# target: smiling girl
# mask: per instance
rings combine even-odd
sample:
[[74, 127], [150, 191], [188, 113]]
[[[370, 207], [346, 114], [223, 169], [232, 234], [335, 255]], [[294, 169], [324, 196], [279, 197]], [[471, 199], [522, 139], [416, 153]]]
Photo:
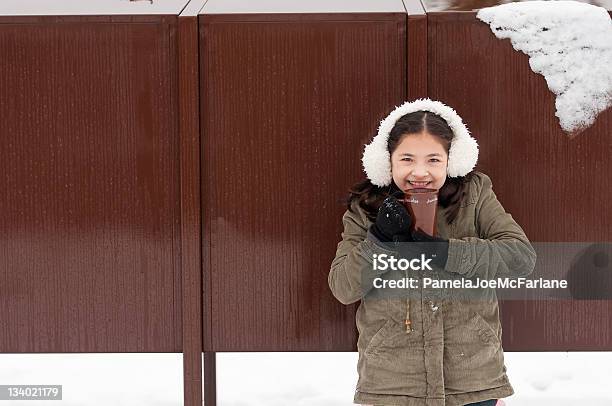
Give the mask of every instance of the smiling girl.
[[[478, 145], [454, 110], [438, 101], [420, 99], [400, 105], [382, 121], [377, 134], [365, 148], [362, 161], [367, 178], [352, 188], [342, 221], [344, 228], [328, 278], [331, 293], [344, 305], [361, 300], [356, 316], [359, 358], [357, 367], [359, 375], [354, 400], [357, 404], [377, 405], [432, 406], [495, 405], [497, 399], [512, 395], [514, 391], [507, 377], [501, 341], [502, 333], [497, 300], [494, 291], [481, 291], [483, 300], [458, 300], [459, 293], [445, 291], [429, 292], [423, 287], [407, 299], [362, 300], [373, 287], [364, 282], [363, 274], [372, 271], [372, 257], [376, 254], [394, 255], [393, 242], [414, 247], [424, 242], [428, 244], [427, 252], [437, 270], [454, 278], [486, 278], [526, 276], [534, 270], [536, 254], [523, 230], [504, 209], [493, 192], [491, 179], [482, 172], [474, 171], [478, 156]], [[423, 187], [438, 190], [437, 235], [431, 236], [410, 227], [414, 220], [397, 198], [410, 189]]]

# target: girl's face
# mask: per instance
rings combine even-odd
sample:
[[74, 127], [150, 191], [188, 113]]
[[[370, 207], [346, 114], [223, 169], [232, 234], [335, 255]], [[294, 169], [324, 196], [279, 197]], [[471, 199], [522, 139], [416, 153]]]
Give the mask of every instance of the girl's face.
[[403, 136], [393, 153], [391, 155], [392, 178], [395, 183], [401, 190], [405, 191], [416, 188], [427, 188], [439, 190], [444, 185], [447, 175], [447, 167], [448, 155], [446, 152], [441, 140], [425, 131], [418, 134], [408, 134]]

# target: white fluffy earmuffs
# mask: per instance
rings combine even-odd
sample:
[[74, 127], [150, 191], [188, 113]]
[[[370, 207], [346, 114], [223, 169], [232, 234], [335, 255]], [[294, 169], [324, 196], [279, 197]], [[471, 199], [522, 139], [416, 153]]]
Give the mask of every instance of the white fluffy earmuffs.
[[365, 147], [362, 159], [363, 167], [366, 175], [375, 186], [387, 186], [391, 184], [392, 180], [390, 155], [387, 148], [389, 134], [398, 119], [409, 113], [423, 110], [434, 113], [443, 118], [448, 124], [454, 135], [450, 146], [447, 169], [447, 177], [453, 177], [464, 176], [475, 167], [478, 157], [478, 145], [476, 141], [470, 134], [459, 115], [450, 107], [438, 101], [422, 98], [397, 106], [380, 124], [377, 135]]

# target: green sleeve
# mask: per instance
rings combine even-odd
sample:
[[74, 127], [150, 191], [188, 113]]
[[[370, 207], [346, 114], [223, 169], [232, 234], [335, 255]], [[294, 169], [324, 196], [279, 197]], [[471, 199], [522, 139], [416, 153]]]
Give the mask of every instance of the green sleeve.
[[335, 257], [332, 262], [328, 278], [328, 284], [335, 298], [342, 303], [347, 305], [362, 299], [372, 288], [372, 279], [387, 272], [385, 271], [374, 271], [372, 263], [374, 254], [380, 254], [397, 255], [395, 251], [385, 249], [369, 231], [369, 222], [365, 218], [365, 213], [354, 203], [353, 208], [356, 213], [347, 210], [342, 219], [344, 229], [341, 235], [342, 239], [338, 244]]
[[475, 209], [476, 227], [480, 238], [472, 237], [466, 237], [458, 239], [450, 238], [449, 243], [448, 261], [444, 270], [461, 274], [468, 278], [477, 277], [484, 279], [490, 279], [498, 277], [517, 277], [526, 276], [532, 273], [536, 262], [536, 252], [522, 229], [504, 209], [493, 191], [491, 179], [487, 175], [481, 174], [478, 178], [481, 189]]

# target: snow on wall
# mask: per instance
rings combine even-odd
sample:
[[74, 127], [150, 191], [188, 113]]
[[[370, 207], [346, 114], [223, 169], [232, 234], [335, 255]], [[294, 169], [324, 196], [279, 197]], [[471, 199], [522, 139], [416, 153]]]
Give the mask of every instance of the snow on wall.
[[139, 0], [135, 1], [123, 0], [0, 0], [0, 16], [20, 16], [43, 15], [107, 15], [168, 14], [172, 15], [177, 14], [185, 7], [189, 0]]
[[488, 24], [497, 38], [509, 38], [514, 48], [528, 55], [531, 69], [545, 77], [548, 87], [556, 96], [556, 114], [564, 131], [575, 135], [590, 126], [595, 120], [598, 114], [612, 105], [612, 21], [606, 9], [599, 7], [574, 1], [532, 1], [530, 2], [511, 3], [482, 9], [477, 13], [477, 18]]

